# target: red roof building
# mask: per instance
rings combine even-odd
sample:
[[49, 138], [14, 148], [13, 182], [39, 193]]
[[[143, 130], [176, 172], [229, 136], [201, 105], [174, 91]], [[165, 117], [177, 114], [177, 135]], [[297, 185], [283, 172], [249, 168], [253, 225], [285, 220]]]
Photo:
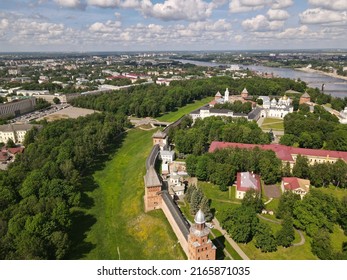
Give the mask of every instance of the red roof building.
[[261, 192], [260, 176], [256, 174], [254, 174], [250, 172], [238, 172], [237, 175], [236, 196], [237, 199], [243, 199], [247, 191], [254, 190], [259, 193]]
[[266, 144], [262, 145], [258, 144], [248, 144], [229, 142], [225, 142], [213, 141], [210, 146], [209, 152], [213, 152], [219, 149], [231, 148], [250, 149], [257, 147], [263, 150], [270, 150], [274, 151], [277, 157], [284, 162], [289, 162], [293, 166], [295, 162], [298, 155], [306, 156], [308, 159], [310, 164], [328, 162], [333, 163], [340, 159], [341, 159], [347, 162], [347, 152], [314, 149], [298, 148], [283, 145], [279, 144]]
[[281, 186], [282, 192], [289, 191], [298, 194], [303, 198], [309, 191], [310, 184], [310, 180], [303, 179], [295, 177], [283, 177], [282, 180]]

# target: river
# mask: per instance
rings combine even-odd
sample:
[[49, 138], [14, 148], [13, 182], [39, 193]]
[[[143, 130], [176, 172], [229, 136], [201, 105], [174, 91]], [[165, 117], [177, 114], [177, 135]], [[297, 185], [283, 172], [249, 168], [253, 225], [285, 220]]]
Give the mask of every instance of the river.
[[[347, 97], [347, 81], [345, 80], [327, 76], [323, 74], [317, 73], [309, 73], [289, 68], [271, 67], [262, 66], [258, 65], [238, 65], [244, 69], [249, 69], [255, 71], [266, 73], [272, 73], [276, 76], [286, 78], [295, 79], [299, 79], [299, 78], [307, 83], [309, 87], [321, 89], [323, 83], [325, 85], [324, 92], [333, 96], [342, 98]], [[189, 63], [194, 64], [199, 66], [203, 66], [216, 67], [221, 65], [229, 67], [230, 65], [214, 63], [212, 62], [204, 62], [200, 61], [179, 59], [174, 59], [183, 63]]]

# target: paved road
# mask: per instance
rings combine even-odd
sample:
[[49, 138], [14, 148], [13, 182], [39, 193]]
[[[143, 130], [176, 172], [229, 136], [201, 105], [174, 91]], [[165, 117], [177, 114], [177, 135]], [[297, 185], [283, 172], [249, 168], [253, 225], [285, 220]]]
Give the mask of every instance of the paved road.
[[249, 260], [249, 258], [238, 245], [228, 234], [220, 225], [219, 221], [215, 218], [213, 220], [214, 227], [221, 232], [226, 239], [235, 250], [241, 257], [244, 260]]

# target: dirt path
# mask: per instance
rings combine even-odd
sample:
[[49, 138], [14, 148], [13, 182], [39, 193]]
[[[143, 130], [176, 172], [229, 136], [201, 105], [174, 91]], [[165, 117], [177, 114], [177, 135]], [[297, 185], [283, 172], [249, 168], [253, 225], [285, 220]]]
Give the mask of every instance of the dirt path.
[[[301, 239], [299, 242], [291, 244], [294, 246], [300, 246], [304, 245], [306, 241], [304, 236], [302, 232], [299, 230], [294, 228], [294, 229], [299, 235]], [[262, 216], [263, 215], [258, 214], [257, 216], [262, 219], [276, 224], [281, 224], [281, 222], [280, 221], [276, 221]]]

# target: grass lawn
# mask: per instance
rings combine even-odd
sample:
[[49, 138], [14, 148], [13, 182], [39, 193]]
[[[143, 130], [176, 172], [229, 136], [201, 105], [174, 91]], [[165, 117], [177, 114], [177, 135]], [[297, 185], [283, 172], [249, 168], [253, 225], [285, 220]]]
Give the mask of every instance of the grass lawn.
[[310, 245], [311, 239], [304, 233], [306, 241], [304, 245], [300, 246], [293, 246], [286, 248], [279, 246], [276, 252], [266, 253], [262, 253], [259, 249], [255, 247], [255, 242], [254, 240], [246, 244], [238, 244], [241, 248], [247, 255], [250, 259], [255, 260], [315, 260], [318, 258], [312, 254]]
[[85, 194], [90, 198], [91, 207], [87, 209], [80, 209], [84, 216], [88, 216], [95, 221], [85, 230], [83, 242], [89, 245], [89, 250], [82, 250], [78, 247], [72, 254], [71, 258], [93, 259], [186, 259], [185, 255], [181, 247], [177, 246], [177, 239], [161, 210], [144, 213], [144, 205], [143, 201], [144, 189], [143, 177], [145, 173], [145, 160], [149, 153], [152, 146], [151, 136], [154, 131], [130, 130], [126, 136], [122, 145], [102, 169], [95, 172], [93, 176], [96, 187]]
[[265, 207], [267, 210], [271, 210], [275, 212], [273, 213], [276, 213], [279, 203], [280, 199], [278, 198], [273, 198], [271, 202], [265, 205]]
[[241, 202], [241, 200], [235, 198], [235, 191], [236, 186], [231, 186], [228, 191], [221, 191], [218, 186], [211, 183], [200, 181], [198, 181], [198, 185], [203, 191], [206, 197], [210, 199], [215, 200], [235, 202]]
[[344, 234], [343, 230], [338, 225], [334, 225], [334, 230], [332, 234], [331, 235], [331, 243], [334, 250], [335, 251], [341, 251], [342, 249], [342, 244], [345, 242], [347, 242], [347, 236], [345, 235]]
[[265, 118], [262, 124], [261, 128], [264, 129], [282, 130], [284, 130], [283, 121], [283, 119], [271, 118]]
[[345, 189], [336, 188], [335, 186], [332, 186], [328, 187], [316, 188], [316, 190], [318, 190], [326, 194], [330, 194], [334, 196], [340, 200], [344, 197], [347, 196], [347, 190]]
[[192, 111], [197, 109], [207, 104], [211, 101], [212, 101], [213, 97], [207, 97], [203, 99], [195, 101], [194, 103], [188, 104], [187, 105], [183, 107], [178, 109], [177, 111], [168, 113], [158, 118], [156, 120], [168, 122], [173, 122], [177, 120], [186, 114], [188, 114]]

